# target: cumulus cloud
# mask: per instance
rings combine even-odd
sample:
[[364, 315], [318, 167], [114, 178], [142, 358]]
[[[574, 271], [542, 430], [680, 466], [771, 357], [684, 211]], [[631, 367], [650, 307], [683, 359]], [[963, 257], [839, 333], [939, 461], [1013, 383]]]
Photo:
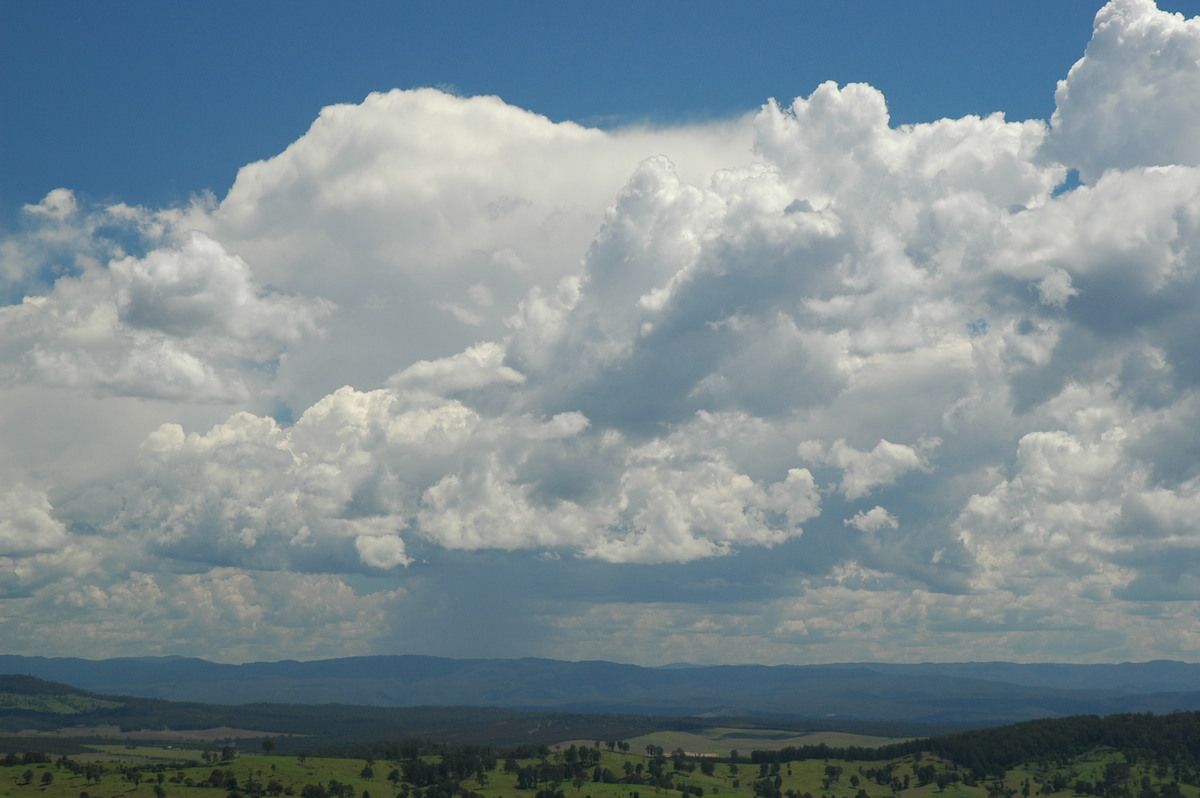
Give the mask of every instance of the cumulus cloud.
[[387, 569], [410, 564], [412, 560], [407, 556], [404, 541], [399, 536], [386, 534], [373, 536], [362, 535], [355, 538], [355, 546], [363, 563], [371, 567]]
[[[207, 232], [252, 265], [259, 280], [301, 295], [328, 298], [344, 310], [328, 321], [329, 335], [318, 346], [306, 346], [282, 364], [278, 386], [292, 406], [303, 408], [343, 384], [376, 385], [403, 365], [451, 356], [472, 345], [507, 335], [505, 324], [531, 290], [551, 291], [560, 280], [574, 276], [610, 202], [640, 160], [653, 153], [669, 151], [680, 168], [700, 181], [719, 168], [752, 160], [749, 131], [737, 122], [659, 130], [633, 128], [612, 133], [551, 119], [491, 97], [457, 97], [431, 88], [372, 93], [360, 103], [326, 107], [304, 136], [275, 157], [245, 166], [216, 210], [200, 224]], [[390, 358], [375, 357], [380, 336], [390, 340]]]
[[329, 311], [323, 304], [264, 294], [254, 282], [248, 266], [241, 258], [227, 254], [219, 243], [197, 232], [191, 232], [177, 249], [153, 251], [143, 258], [128, 258], [109, 264], [119, 319], [132, 327], [155, 330], [178, 337], [188, 337], [204, 334], [235, 340], [248, 346], [247, 355], [254, 355], [256, 346], [270, 353], [278, 344], [291, 342], [316, 331], [316, 319]]
[[868, 495], [877, 487], [894, 484], [904, 474], [915, 469], [925, 469], [929, 467], [923, 451], [935, 447], [940, 441], [923, 442], [919, 449], [881, 439], [870, 452], [857, 450], [847, 444], [843, 438], [832, 443], [827, 452], [819, 442], [807, 441], [800, 444], [800, 455], [816, 460], [828, 462], [842, 470], [843, 475], [839, 488], [848, 499], [856, 499]]
[[[413, 630], [413, 613], [437, 610], [468, 622], [474, 597], [520, 610], [539, 654], [664, 660], [1194, 657], [1200, 638], [1188, 630], [1200, 587], [1189, 574], [1200, 550], [1200, 121], [1194, 103], [1198, 22], [1158, 11], [1148, 0], [1113, 0], [1097, 16], [1093, 42], [1060, 86], [1050, 124], [1001, 114], [892, 126], [885, 96], [868, 84], [824, 85], [727, 123], [605, 131], [555, 122], [494, 98], [395, 90], [324, 110], [305, 135], [274, 158], [244, 167], [222, 201], [198, 201], [184, 210], [89, 209], [64, 189], [25, 209], [30, 232], [3, 241], [0, 365], [5, 391], [29, 408], [32, 392], [62, 397], [103, 419], [107, 400], [148, 397], [155, 422], [137, 433], [138, 457], [68, 480], [52, 458], [21, 472], [1, 500], [0, 540], [25, 568], [10, 578], [11, 592], [70, 627], [68, 605], [91, 619], [158, 602], [196, 623], [187, 601], [262, 635], [263, 645], [304, 648], [288, 613], [289, 580], [328, 592], [330, 621], [387, 650], [386, 629]], [[509, 599], [486, 574], [513, 568], [528, 577]], [[246, 636], [228, 639], [229, 658], [260, 650]], [[200, 627], [163, 619], [159, 629], [173, 635]], [[388, 590], [361, 593], [346, 586], [378, 579]], [[1084, 185], [1061, 191], [1070, 167]]]
[[203, 234], [192, 231], [176, 246], [153, 250], [142, 258], [129, 256], [102, 264], [88, 260], [78, 275], [61, 275], [46, 294], [25, 296], [21, 303], [0, 308], [0, 327], [5, 341], [0, 350], [0, 372], [8, 382], [29, 382], [99, 393], [193, 401], [232, 401], [248, 399], [256, 389], [248, 363], [266, 367], [289, 344], [317, 333], [319, 320], [329, 312], [328, 302], [268, 294], [255, 284], [246, 263]]
[[869, 510], [856, 513], [853, 517], [844, 521], [847, 526], [852, 526], [864, 532], [873, 532], [885, 528], [896, 529], [899, 525], [899, 520], [883, 507], [877, 505]]
[[[107, 528], [113, 533], [136, 530], [157, 555], [184, 561], [214, 562], [260, 569], [323, 571], [394, 568], [411, 564], [406, 539], [428, 540], [448, 549], [558, 549], [614, 562], [685, 561], [733, 552], [739, 546], [775, 545], [802, 533], [801, 524], [818, 514], [820, 499], [808, 470], [793, 467], [778, 482], [762, 484], [737, 471], [722, 447], [697, 449], [684, 435], [635, 448], [618, 435], [587, 436], [588, 420], [577, 412], [547, 418], [486, 415], [458, 400], [394, 389], [359, 392], [346, 387], [313, 406], [289, 429], [271, 419], [241, 412], [204, 434], [187, 434], [177, 425], [163, 425], [143, 443], [141, 473], [123, 487], [123, 507]], [[558, 463], [580, 472], [578, 461], [590, 456], [609, 461], [617, 470], [577, 475], [586, 484], [573, 486], [554, 470]]]
[[1084, 56], [1059, 83], [1055, 94], [1056, 108], [1051, 121], [1053, 131], [1046, 143], [1047, 154], [1079, 170], [1085, 182], [1090, 183], [1107, 170], [1146, 166], [1177, 165], [1200, 166], [1200, 143], [1192, 133], [1200, 124], [1200, 107], [1183, 99], [1200, 93], [1200, 18], [1160, 12], [1152, 0], [1111, 0], [1096, 15], [1093, 36]]
[[66, 543], [68, 535], [64, 525], [53, 517], [53, 509], [46, 495], [20, 484], [16, 484], [0, 496], [0, 556], [10, 557], [54, 550]]
[[420, 360], [392, 376], [387, 382], [388, 386], [403, 391], [427, 391], [437, 394], [447, 394], [481, 388], [495, 382], [519, 384], [526, 380], [523, 374], [504, 364], [505, 349], [497, 343], [486, 342], [469, 348], [460, 354], [434, 361]]

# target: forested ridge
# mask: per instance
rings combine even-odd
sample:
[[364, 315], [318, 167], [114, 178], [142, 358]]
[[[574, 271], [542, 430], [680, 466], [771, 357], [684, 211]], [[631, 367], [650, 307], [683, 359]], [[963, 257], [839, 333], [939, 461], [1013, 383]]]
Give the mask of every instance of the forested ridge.
[[[1181, 712], [1164, 715], [1142, 714], [1121, 714], [1104, 717], [1085, 716], [1029, 721], [1008, 726], [976, 730], [929, 740], [930, 751], [983, 774], [993, 775], [1020, 762], [1036, 759], [1063, 760], [1099, 747], [1112, 748], [1120, 751], [1132, 761], [1164, 763], [1172, 767], [1187, 768], [1194, 772], [1200, 768], [1200, 712]], [[1200, 783], [1200, 777], [1193, 776], [1188, 783]]]

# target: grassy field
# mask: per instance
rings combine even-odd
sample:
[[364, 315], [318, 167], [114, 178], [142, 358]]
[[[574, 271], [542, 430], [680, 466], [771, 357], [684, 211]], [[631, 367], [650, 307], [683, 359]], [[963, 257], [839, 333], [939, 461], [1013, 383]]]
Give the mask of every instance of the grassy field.
[[[678, 772], [669, 758], [664, 766], [674, 785], [673, 790], [648, 784], [604, 783], [592, 779], [596, 767], [621, 777], [627, 772], [647, 774], [651, 760], [645, 756], [602, 750], [599, 765], [587, 765], [584, 778], [517, 790], [517, 774], [504, 772], [503, 763], [479, 779], [472, 773], [462, 780], [462, 788], [482, 798], [532, 798], [547, 786], [564, 798], [648, 798], [652, 795], [676, 795], [683, 784], [716, 798], [754, 798], [759, 780], [777, 785], [775, 794], [796, 798], [987, 798], [991, 795], [1022, 796], [1027, 783], [1032, 796], [1053, 795], [1070, 798], [1076, 779], [1097, 780], [1118, 755], [1099, 752], [1058, 769], [1014, 768], [1002, 783], [966, 784], [959, 780], [966, 774], [932, 758], [917, 761], [910, 757], [890, 762], [850, 762], [835, 760], [810, 760], [767, 766], [710, 762], [712, 775], [702, 773], [703, 760], [691, 760]], [[437, 798], [445, 794], [430, 786], [424, 790], [387, 777], [402, 766], [397, 762], [373, 761], [369, 771], [365, 760], [242, 754], [231, 760], [184, 766], [178, 759], [203, 756], [199, 750], [148, 746], [96, 745], [90, 755], [70, 758], [78, 764], [90, 759], [92, 771], [73, 773], [63, 762], [0, 767], [0, 797], [43, 798], [128, 798], [165, 796], [207, 798], [277, 794], [302, 796], [307, 788], [324, 790], [327, 796], [335, 785], [342, 795], [357, 798]], [[1165, 782], [1148, 768], [1134, 766], [1127, 779], [1136, 790], [1144, 778], [1156, 786]], [[1055, 773], [1070, 774], [1070, 786], [1056, 792], [1045, 789]], [[917, 775], [921, 767], [944, 776], [940, 788], [937, 779], [922, 782]], [[1200, 789], [1184, 785], [1180, 794], [1186, 798], [1200, 798]], [[547, 764], [562, 763], [561, 752], [548, 757]], [[520, 766], [537, 766], [538, 759], [517, 762]], [[896, 779], [881, 785], [878, 778]]]

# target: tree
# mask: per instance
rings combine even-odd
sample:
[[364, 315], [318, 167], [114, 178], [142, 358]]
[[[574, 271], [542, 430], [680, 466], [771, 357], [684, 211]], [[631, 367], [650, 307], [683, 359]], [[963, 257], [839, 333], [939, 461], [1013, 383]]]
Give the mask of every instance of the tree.
[[268, 738], [263, 740], [261, 744], [263, 750], [267, 755], [271, 754], [275, 747], [274, 741]]

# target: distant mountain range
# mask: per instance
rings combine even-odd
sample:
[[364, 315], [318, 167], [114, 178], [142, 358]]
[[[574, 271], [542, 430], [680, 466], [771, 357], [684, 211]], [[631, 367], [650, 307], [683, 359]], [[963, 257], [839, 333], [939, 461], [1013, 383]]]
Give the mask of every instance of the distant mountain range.
[[308, 704], [333, 703], [392, 707], [415, 706], [473, 706], [558, 712], [841, 719], [963, 724], [1000, 724], [1041, 717], [1126, 712], [1165, 712], [1200, 709], [1200, 664], [1164, 661], [1102, 665], [987, 663], [907, 664], [853, 663], [816, 666], [675, 666], [651, 668], [600, 661], [570, 662], [542, 659], [455, 659], [421, 656], [380, 656], [231, 665], [178, 657], [93, 660], [0, 655], [0, 673], [26, 674], [99, 693], [224, 704], [271, 702]]

